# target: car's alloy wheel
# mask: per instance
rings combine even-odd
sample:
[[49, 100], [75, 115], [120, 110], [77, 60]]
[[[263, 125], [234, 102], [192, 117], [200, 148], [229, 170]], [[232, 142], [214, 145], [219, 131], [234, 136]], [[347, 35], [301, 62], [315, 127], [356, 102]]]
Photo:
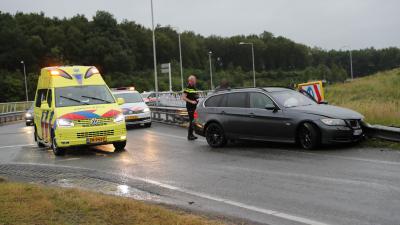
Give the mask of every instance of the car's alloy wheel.
[[208, 125], [206, 131], [206, 139], [208, 144], [212, 147], [223, 147], [227, 142], [224, 132], [221, 126], [215, 123], [211, 123], [213, 124]]
[[56, 138], [54, 136], [52, 139], [51, 149], [52, 147], [53, 152], [56, 156], [60, 156], [65, 154], [65, 149], [63, 148], [58, 147], [56, 142]]
[[301, 144], [302, 148], [309, 150], [317, 148], [320, 142], [320, 137], [318, 129], [313, 124], [309, 123], [305, 123], [301, 126], [303, 127], [300, 127], [298, 136], [300, 144]]

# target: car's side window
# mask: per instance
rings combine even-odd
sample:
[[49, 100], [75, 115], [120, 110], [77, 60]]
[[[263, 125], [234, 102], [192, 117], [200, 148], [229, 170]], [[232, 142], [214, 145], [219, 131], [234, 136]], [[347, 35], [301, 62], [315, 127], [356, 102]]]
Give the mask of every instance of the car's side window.
[[50, 89], [48, 89], [47, 96], [47, 102], [49, 106], [50, 107], [51, 107], [52, 101], [52, 90]]
[[221, 107], [222, 99], [223, 99], [223, 95], [216, 95], [211, 97], [205, 102], [205, 106], [208, 107]]
[[41, 107], [41, 102], [46, 99], [47, 89], [39, 89], [37, 92], [37, 96], [35, 104], [36, 107]]
[[256, 108], [265, 109], [266, 105], [274, 104], [273, 103], [273, 101], [267, 96], [261, 93], [257, 92], [254, 92], [250, 93], [250, 108]]
[[237, 93], [233, 93], [227, 94], [226, 105], [226, 107], [245, 108], [247, 108], [247, 93], [243, 92], [239, 92]]

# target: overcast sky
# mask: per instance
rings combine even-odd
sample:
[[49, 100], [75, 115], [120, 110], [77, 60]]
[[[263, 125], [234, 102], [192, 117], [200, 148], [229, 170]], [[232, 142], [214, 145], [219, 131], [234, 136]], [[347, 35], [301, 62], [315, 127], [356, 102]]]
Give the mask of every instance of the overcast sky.
[[[239, 34], [260, 34], [265, 30], [271, 32], [276, 36], [283, 36], [298, 42], [327, 49], [339, 49], [346, 44], [354, 49], [370, 47], [381, 48], [393, 46], [400, 47], [400, 0], [154, 0], [155, 24], [176, 26], [183, 30], [190, 30], [207, 36], [212, 34], [224, 36], [229, 36]], [[94, 15], [97, 10], [105, 10], [110, 12], [120, 21], [124, 19], [133, 20], [147, 27], [151, 27], [150, 0], [0, 0], [0, 10], [4, 12], [44, 12], [46, 16], [69, 17], [78, 14], [83, 14], [90, 18]]]

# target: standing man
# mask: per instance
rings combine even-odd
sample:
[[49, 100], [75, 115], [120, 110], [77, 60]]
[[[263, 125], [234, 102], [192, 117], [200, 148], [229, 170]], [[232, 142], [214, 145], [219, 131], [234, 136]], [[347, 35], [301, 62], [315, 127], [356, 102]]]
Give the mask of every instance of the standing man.
[[188, 83], [187, 87], [184, 91], [182, 97], [182, 101], [183, 99], [186, 103], [186, 107], [188, 114], [189, 118], [188, 139], [189, 140], [194, 140], [198, 138], [193, 134], [194, 124], [194, 113], [196, 109], [198, 101], [198, 96], [196, 88], [196, 78], [193, 74], [188, 77]]

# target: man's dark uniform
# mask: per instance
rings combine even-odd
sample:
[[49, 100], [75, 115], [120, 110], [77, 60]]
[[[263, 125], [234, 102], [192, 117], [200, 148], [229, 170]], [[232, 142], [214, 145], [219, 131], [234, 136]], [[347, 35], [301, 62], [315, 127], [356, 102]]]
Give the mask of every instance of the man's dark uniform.
[[189, 100], [196, 101], [196, 104], [193, 104], [189, 102], [186, 102], [186, 108], [188, 113], [189, 119], [188, 137], [189, 139], [194, 137], [193, 133], [194, 125], [194, 112], [195, 112], [198, 100], [198, 96], [197, 91], [194, 85], [188, 84], [188, 85], [184, 91], [184, 92]]

